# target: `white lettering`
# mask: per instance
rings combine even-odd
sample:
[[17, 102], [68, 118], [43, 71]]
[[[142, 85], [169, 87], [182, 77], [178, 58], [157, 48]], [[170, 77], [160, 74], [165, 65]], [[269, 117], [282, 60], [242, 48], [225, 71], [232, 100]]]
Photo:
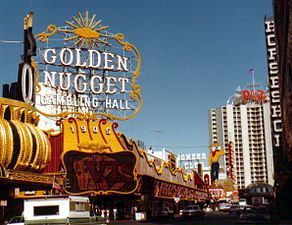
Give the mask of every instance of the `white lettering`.
[[72, 64], [74, 58], [73, 53], [73, 51], [71, 49], [67, 48], [63, 48], [60, 52], [60, 60], [62, 64], [62, 65], [69, 66]]
[[118, 78], [118, 82], [121, 82], [121, 88], [120, 92], [123, 93], [127, 92], [126, 91], [126, 82], [129, 82], [129, 79], [128, 78], [120, 77]]
[[117, 70], [120, 71], [128, 71], [127, 63], [128, 59], [128, 58], [120, 56], [121, 55], [116, 55], [118, 60], [118, 65]]
[[282, 132], [281, 108], [280, 101], [280, 90], [278, 70], [278, 64], [276, 60], [277, 51], [276, 47], [275, 34], [275, 28], [274, 21], [272, 20], [265, 20], [265, 26], [267, 50], [268, 61], [269, 81], [271, 108], [272, 127], [273, 143], [274, 147], [280, 147], [281, 145], [280, 140], [282, 135], [277, 133]]
[[281, 109], [280, 105], [272, 105], [271, 107], [272, 115], [270, 116], [275, 117], [277, 117], [275, 118], [281, 117]]
[[74, 83], [74, 87], [76, 91], [80, 93], [84, 93], [85, 92], [87, 87], [87, 83], [85, 82], [86, 76], [82, 74], [79, 74], [75, 76]]
[[111, 108], [111, 104], [112, 102], [110, 101], [112, 100], [107, 98], [105, 102], [105, 108]]
[[112, 108], [115, 109], [119, 109], [119, 107], [117, 99], [114, 99], [112, 103]]
[[55, 84], [55, 78], [56, 72], [52, 72], [50, 73], [46, 71], [44, 71], [44, 84], [55, 88], [56, 87]]
[[[89, 63], [88, 67], [91, 68], [98, 68], [100, 66], [101, 62], [101, 55], [99, 51], [95, 50], [88, 50], [89, 52]], [[94, 55], [96, 55], [96, 62], [94, 65], [95, 60], [94, 62]]]
[[[70, 75], [71, 77], [72, 73], [65, 73], [61, 72], [59, 73], [60, 77], [60, 88], [63, 90], [69, 90], [70, 86]], [[65, 79], [66, 78], [68, 79]]]
[[276, 48], [270, 48], [269, 50], [268, 48], [269, 58], [267, 59], [272, 60], [276, 60], [275, 56], [276, 56], [277, 53]]
[[275, 31], [274, 27], [275, 29], [274, 25], [274, 21], [265, 21], [266, 26], [266, 30], [267, 34], [269, 32], [274, 32]]
[[[103, 92], [104, 84], [103, 82], [102, 84], [102, 77], [100, 76], [95, 75], [93, 76], [92, 77], [90, 83], [90, 87], [92, 92], [95, 94], [101, 94]], [[99, 89], [97, 90], [93, 87], [95, 86], [94, 83], [95, 79], [98, 79], [99, 83], [98, 81], [98, 87]]]
[[272, 103], [280, 103], [280, 94], [279, 90], [274, 90], [276, 91], [272, 91], [271, 94], [272, 99]]
[[274, 137], [274, 143], [276, 147], [280, 147], [280, 135], [279, 134], [275, 134]]
[[278, 63], [276, 62], [270, 62], [269, 65], [269, 73], [272, 74], [278, 74]]
[[34, 85], [33, 78], [33, 72], [31, 66], [27, 64], [24, 64], [22, 69], [21, 80], [21, 88], [23, 100], [27, 103], [32, 104], [33, 102], [33, 93], [34, 93], [33, 89]]
[[273, 127], [275, 132], [282, 132], [282, 121], [280, 120], [274, 120], [273, 123]]
[[98, 99], [97, 98], [93, 98], [92, 101], [92, 107], [94, 107], [95, 108], [99, 106]]
[[104, 54], [104, 69], [112, 70], [114, 69], [114, 65], [112, 64], [113, 65], [109, 65], [109, 63], [113, 63], [113, 60], [114, 54], [106, 52], [102, 53]]
[[[50, 64], [54, 64], [56, 61], [56, 49], [46, 49], [44, 52], [44, 59], [45, 63]], [[51, 52], [52, 56], [51, 54], [51, 58], [49, 61], [48, 57], [48, 53]]]
[[273, 34], [269, 34], [271, 35], [267, 35], [267, 42], [268, 46], [275, 46], [276, 45], [275, 40], [275, 35]]
[[111, 79], [114, 83], [115, 81], [116, 83], [117, 79], [116, 77], [107, 77], [107, 81], [106, 79], [107, 83], [106, 82], [107, 86], [107, 90], [105, 92], [108, 94], [115, 94], [116, 92], [116, 88], [111, 89], [113, 90], [110, 89], [116, 85], [113, 83], [111, 83]]
[[129, 59], [126, 57], [112, 53], [106, 52], [100, 52], [97, 50], [91, 49], [86, 51], [81, 49], [77, 49], [73, 50], [69, 48], [62, 48], [57, 54], [57, 49], [49, 48], [44, 51], [44, 62], [47, 64], [55, 64], [60, 63], [65, 66], [71, 66], [83, 68], [100, 69], [128, 72], [129, 68], [128, 64]]
[[76, 53], [76, 62], [75, 66], [78, 67], [86, 67], [86, 61], [83, 61], [81, 65], [81, 49], [75, 49]]

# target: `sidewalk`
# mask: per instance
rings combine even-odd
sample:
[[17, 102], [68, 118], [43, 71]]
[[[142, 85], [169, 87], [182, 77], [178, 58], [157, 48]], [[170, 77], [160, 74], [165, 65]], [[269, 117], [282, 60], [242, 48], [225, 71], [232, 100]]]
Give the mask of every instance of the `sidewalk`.
[[108, 224], [107, 222], [108, 225], [115, 224], [131, 224], [132, 222], [132, 224], [136, 223], [140, 223], [140, 221], [128, 220], [112, 220], [111, 222], [110, 220]]

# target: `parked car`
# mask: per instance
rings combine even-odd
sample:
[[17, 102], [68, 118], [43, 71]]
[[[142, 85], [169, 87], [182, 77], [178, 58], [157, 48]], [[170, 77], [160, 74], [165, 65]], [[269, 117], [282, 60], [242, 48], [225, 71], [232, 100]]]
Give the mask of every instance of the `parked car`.
[[201, 209], [199, 205], [189, 205], [187, 206], [179, 212], [180, 216], [185, 217], [183, 218], [192, 217], [197, 217], [202, 218], [206, 215], [205, 214], [204, 210]]
[[256, 207], [254, 206], [246, 206], [243, 211], [240, 215], [238, 223], [256, 223], [260, 224], [269, 223], [271, 222], [271, 215], [267, 207], [263, 206]]
[[243, 208], [238, 204], [240, 203], [232, 203], [230, 207], [229, 212], [231, 214], [240, 214], [243, 210]]
[[158, 217], [173, 217], [174, 215], [174, 211], [169, 209], [168, 207], [162, 207], [158, 209], [156, 215]]
[[239, 205], [243, 207], [243, 209], [246, 205], [247, 207], [247, 200], [243, 198], [240, 198], [239, 203]]
[[229, 212], [231, 205], [229, 202], [229, 199], [225, 198], [222, 198], [218, 200], [219, 210], [220, 211]]

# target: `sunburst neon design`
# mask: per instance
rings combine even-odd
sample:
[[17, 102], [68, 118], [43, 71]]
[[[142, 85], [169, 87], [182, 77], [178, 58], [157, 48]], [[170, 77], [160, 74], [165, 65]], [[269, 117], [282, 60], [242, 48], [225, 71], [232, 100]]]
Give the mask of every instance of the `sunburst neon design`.
[[89, 45], [93, 48], [95, 46], [99, 47], [100, 44], [110, 45], [108, 42], [100, 38], [106, 37], [110, 37], [109, 35], [101, 33], [102, 32], [109, 27], [107, 26], [101, 26], [101, 20], [96, 21], [95, 19], [96, 15], [94, 14], [90, 20], [88, 16], [88, 11], [86, 11], [86, 14], [84, 19], [79, 11], [78, 16], [78, 18], [74, 17], [75, 16], [72, 17], [74, 21], [74, 22], [65, 21], [67, 22], [65, 23], [72, 27], [70, 28], [72, 29], [59, 29], [59, 32], [63, 32], [67, 33], [72, 34], [71, 36], [64, 39], [64, 41], [75, 41], [74, 45], [78, 46], [81, 48], [85, 45], [88, 49]]

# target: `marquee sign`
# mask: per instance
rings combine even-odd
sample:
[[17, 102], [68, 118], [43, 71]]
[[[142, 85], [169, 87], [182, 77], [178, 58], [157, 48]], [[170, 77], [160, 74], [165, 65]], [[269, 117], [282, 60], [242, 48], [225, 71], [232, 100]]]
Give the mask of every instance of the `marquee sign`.
[[101, 20], [96, 20], [96, 14], [91, 17], [87, 11], [84, 16], [79, 12], [77, 17], [72, 16], [72, 21], [66, 21], [64, 27], [58, 27], [55, 25], [49, 25], [46, 32], [42, 32], [34, 36], [38, 44], [38, 50], [36, 56], [32, 59], [31, 66], [28, 62], [22, 69], [23, 77], [22, 89], [25, 103], [34, 104], [35, 97], [35, 105], [39, 111], [48, 116], [64, 116], [74, 113], [80, 113], [104, 117], [111, 119], [124, 120], [132, 118], [141, 110], [142, 100], [140, 93], [140, 87], [136, 82], [139, 75], [141, 62], [139, 53], [136, 47], [132, 44], [124, 40], [124, 35], [120, 33], [114, 35], [108, 31], [108, 26], [102, 25]]
[[121, 134], [115, 131], [119, 124], [110, 122], [105, 119], [98, 119], [94, 121], [81, 119], [70, 117], [59, 122], [62, 128], [62, 134], [63, 142], [61, 159], [66, 176], [66, 183], [70, 185], [65, 186], [65, 191], [70, 194], [78, 194], [91, 193], [100, 195], [113, 193], [120, 194], [128, 194], [134, 192], [138, 185], [136, 167], [137, 160], [134, 152], [128, 149], [121, 141]]
[[161, 180], [156, 180], [155, 178], [154, 183], [154, 188], [153, 193], [154, 191], [154, 197], [174, 198], [175, 197], [179, 198], [182, 200], [195, 200], [202, 201], [207, 199], [209, 194], [205, 191], [184, 186], [166, 182]]
[[[282, 152], [283, 148], [282, 143], [283, 130], [282, 123], [282, 109], [280, 99], [280, 84], [278, 67], [277, 56], [277, 49], [275, 37], [275, 26], [273, 18], [265, 18], [265, 28], [266, 40], [267, 54], [268, 70], [269, 86], [270, 96], [271, 114], [272, 136], [273, 149], [275, 159], [280, 162], [282, 157]], [[276, 170], [280, 169], [275, 163], [275, 168]]]
[[277, 52], [275, 38], [275, 28], [274, 21], [271, 19], [266, 18], [265, 21], [265, 26], [267, 51], [268, 63], [269, 79], [269, 83], [271, 102], [271, 114], [273, 126], [272, 125], [272, 130], [274, 134], [274, 143], [275, 147], [280, 147], [281, 143], [280, 138], [282, 131], [281, 107], [280, 100], [280, 89], [278, 69], [278, 63], [276, 58]]

